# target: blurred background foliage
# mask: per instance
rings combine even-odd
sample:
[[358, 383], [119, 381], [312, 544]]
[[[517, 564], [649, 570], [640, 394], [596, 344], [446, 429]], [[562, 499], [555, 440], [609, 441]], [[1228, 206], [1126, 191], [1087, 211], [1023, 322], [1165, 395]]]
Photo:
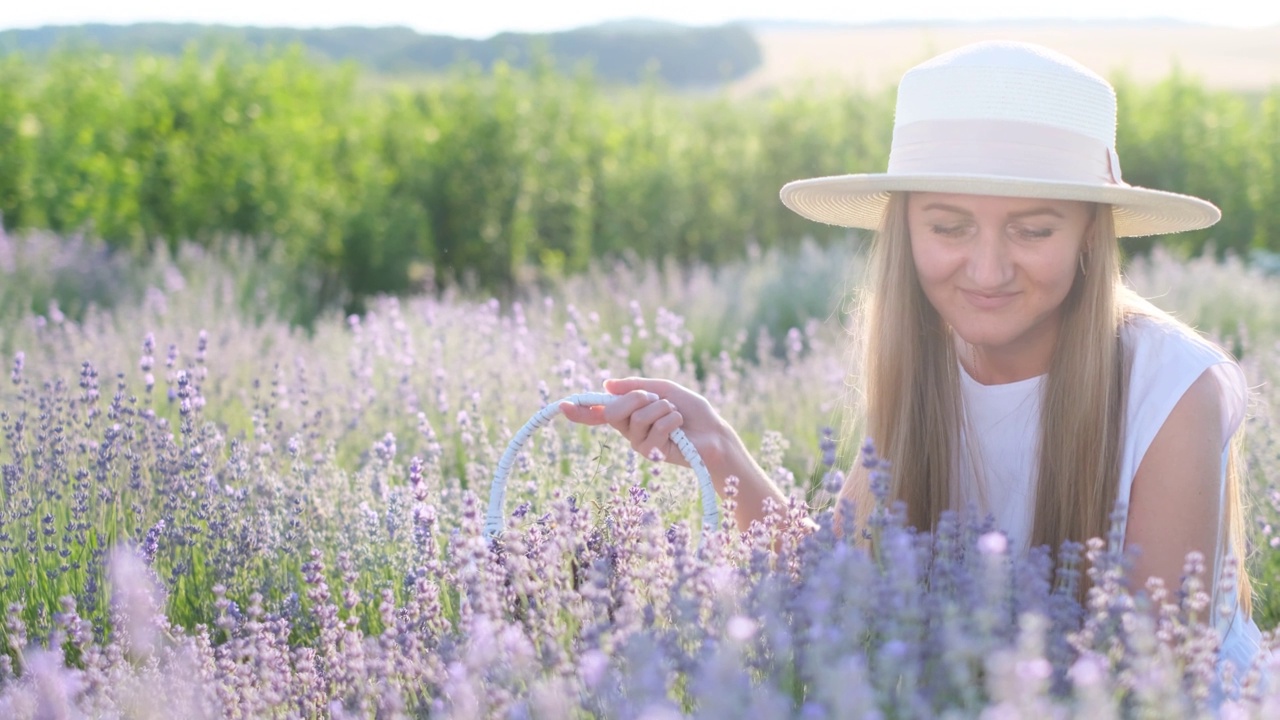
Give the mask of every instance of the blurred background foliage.
[[[748, 97], [674, 91], [655, 76], [640, 85], [614, 85], [583, 66], [573, 72], [536, 51], [523, 67], [504, 61], [458, 63], [432, 79], [370, 85], [355, 66], [317, 63], [306, 49], [188, 51], [179, 57], [67, 49], [0, 57], [0, 211], [7, 231], [41, 229], [104, 242], [104, 262], [122, 252], [127, 264], [190, 242], [217, 254], [230, 243], [286, 269], [285, 316], [306, 325], [329, 306], [358, 312], [369, 296], [462, 286], [504, 296], [523, 283], [557, 280], [618, 259], [716, 263], [742, 258], [751, 249], [793, 249], [808, 238], [822, 244], [854, 237], [848, 230], [811, 224], [786, 210], [777, 199], [778, 187], [795, 178], [884, 168], [892, 126], [893, 93], [813, 85]], [[1177, 72], [1151, 87], [1114, 77], [1120, 101], [1118, 143], [1127, 182], [1204, 196], [1223, 208], [1224, 221], [1213, 228], [1160, 241], [1182, 257], [1280, 249], [1280, 87], [1253, 96], [1213, 90]], [[1152, 241], [1136, 241], [1125, 247], [1144, 254]]]

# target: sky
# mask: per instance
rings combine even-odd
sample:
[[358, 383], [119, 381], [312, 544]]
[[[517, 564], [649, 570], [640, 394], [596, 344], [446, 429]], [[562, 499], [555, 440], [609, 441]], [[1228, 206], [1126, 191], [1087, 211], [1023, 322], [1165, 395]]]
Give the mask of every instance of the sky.
[[652, 18], [692, 25], [712, 25], [740, 19], [782, 19], [856, 24], [896, 20], [969, 20], [1054, 18], [1097, 19], [1143, 19], [1156, 17], [1235, 27], [1260, 27], [1280, 24], [1280, 3], [1273, 0], [1071, 0], [1067, 2], [1037, 3], [1026, 0], [895, 0], [880, 3], [825, 0], [567, 0], [360, 0], [356, 2], [328, 3], [303, 0], [0, 0], [0, 29], [102, 22], [116, 24], [154, 21], [269, 26], [311, 27], [404, 25], [424, 33], [483, 38], [503, 31], [534, 32], [561, 30], [617, 19]]

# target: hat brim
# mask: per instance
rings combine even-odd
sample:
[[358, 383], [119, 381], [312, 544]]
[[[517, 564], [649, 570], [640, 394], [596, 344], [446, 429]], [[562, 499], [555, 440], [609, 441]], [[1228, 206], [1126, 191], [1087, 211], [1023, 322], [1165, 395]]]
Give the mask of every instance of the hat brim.
[[1132, 186], [1046, 181], [1003, 176], [932, 174], [856, 174], [805, 179], [787, 183], [780, 191], [781, 200], [789, 208], [803, 217], [826, 224], [875, 230], [880, 227], [891, 192], [934, 192], [1083, 201], [1112, 205], [1117, 237], [1130, 237], [1171, 234], [1210, 227], [1220, 219], [1221, 211], [1210, 202], [1196, 197]]

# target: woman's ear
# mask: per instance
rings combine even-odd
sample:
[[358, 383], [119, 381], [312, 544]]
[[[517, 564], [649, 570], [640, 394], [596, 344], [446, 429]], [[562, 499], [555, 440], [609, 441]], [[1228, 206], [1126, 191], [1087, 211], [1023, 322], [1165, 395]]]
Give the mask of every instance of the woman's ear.
[[1098, 221], [1099, 215], [1105, 207], [1109, 212], [1110, 206], [1099, 203], [1092, 203], [1092, 211], [1083, 233], [1083, 245], [1081, 249], [1081, 254], [1086, 255], [1091, 252], [1094, 238], [1095, 226]]

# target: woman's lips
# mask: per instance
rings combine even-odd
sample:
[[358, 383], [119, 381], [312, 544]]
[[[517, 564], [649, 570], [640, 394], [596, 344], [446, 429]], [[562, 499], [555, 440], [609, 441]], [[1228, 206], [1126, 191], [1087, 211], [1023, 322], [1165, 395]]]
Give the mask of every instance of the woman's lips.
[[1018, 293], [984, 293], [965, 290], [961, 290], [961, 292], [968, 302], [976, 308], [984, 310], [992, 310], [1001, 308], [1009, 304], [1017, 297]]

